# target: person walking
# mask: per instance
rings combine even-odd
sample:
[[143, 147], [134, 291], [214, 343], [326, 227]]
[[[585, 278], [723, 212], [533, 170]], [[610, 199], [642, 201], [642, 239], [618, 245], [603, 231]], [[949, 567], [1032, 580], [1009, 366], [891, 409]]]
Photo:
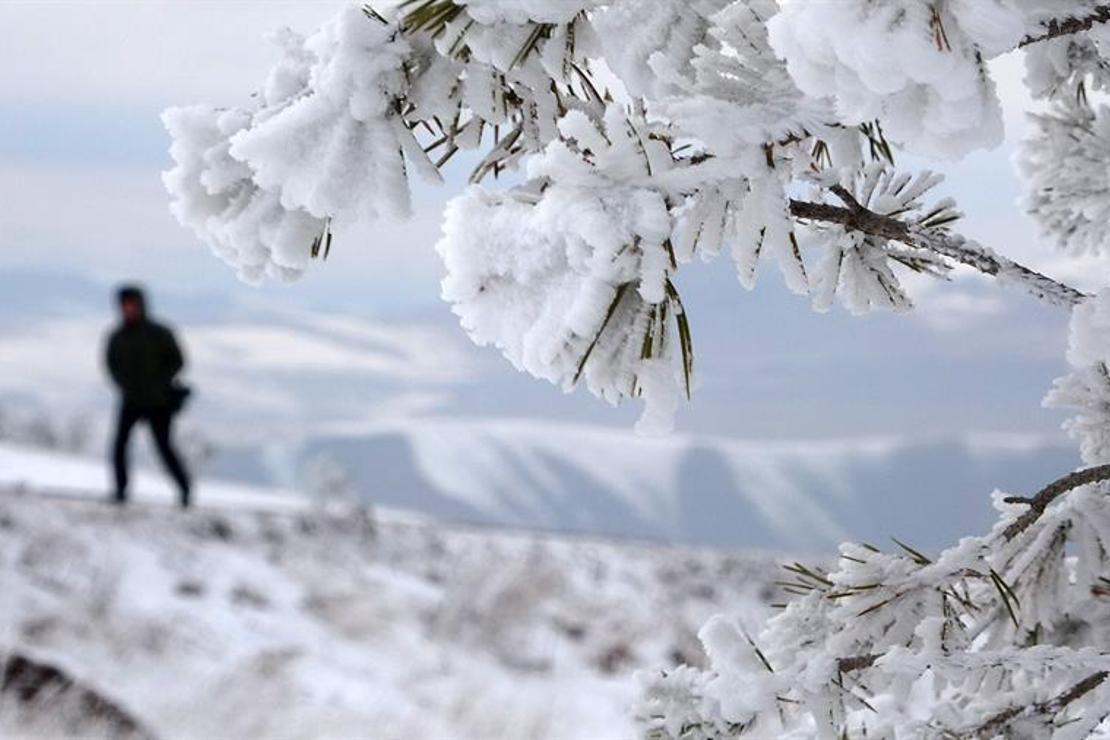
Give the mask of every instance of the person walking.
[[159, 455], [167, 471], [177, 485], [182, 509], [190, 505], [191, 479], [172, 442], [172, 423], [190, 391], [175, 379], [186, 364], [181, 350], [172, 330], [148, 317], [144, 293], [136, 286], [129, 285], [120, 288], [117, 293], [120, 321], [107, 340], [106, 362], [109, 373], [120, 394], [118, 417], [113, 447], [113, 463], [115, 482], [114, 502], [121, 505], [126, 503], [129, 472], [128, 446], [132, 430], [138, 422], [145, 421], [149, 426]]

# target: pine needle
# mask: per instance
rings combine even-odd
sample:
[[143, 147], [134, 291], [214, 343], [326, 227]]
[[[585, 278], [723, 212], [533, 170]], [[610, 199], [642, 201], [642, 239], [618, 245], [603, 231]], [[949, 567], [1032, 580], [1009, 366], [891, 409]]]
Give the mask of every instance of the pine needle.
[[675, 320], [679, 335], [684, 377], [684, 388], [688, 401], [692, 396], [692, 378], [694, 370], [694, 355], [693, 344], [689, 322], [684, 305], [678, 292], [671, 280], [667, 278], [665, 284], [666, 293], [671, 302], [675, 304]]
[[911, 558], [919, 565], [929, 565], [932, 561], [919, 551], [904, 543], [892, 536], [891, 540], [909, 554]]
[[[1015, 627], [1019, 627], [1019, 621], [1017, 617], [1016, 610], [1019, 606], [1016, 596], [1010, 587], [1005, 582], [997, 572], [992, 569], [988, 572], [992, 581], [999, 593], [1002, 601]], [[1013, 603], [1010, 602], [1013, 598]]]
[[571, 384], [577, 384], [583, 374], [585, 366], [601, 337], [615, 313], [630, 285], [628, 282], [619, 286], [616, 290], [615, 295], [606, 313], [606, 315], [598, 331], [593, 338], [579, 362], [577, 369]]

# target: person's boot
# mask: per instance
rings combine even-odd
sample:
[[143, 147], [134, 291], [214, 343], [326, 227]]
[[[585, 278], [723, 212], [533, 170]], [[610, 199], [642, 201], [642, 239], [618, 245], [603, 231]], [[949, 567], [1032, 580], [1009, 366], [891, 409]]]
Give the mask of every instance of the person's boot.
[[191, 502], [190, 498], [191, 494], [190, 490], [186, 489], [181, 491], [180, 498], [180, 506], [183, 510], [190, 508]]

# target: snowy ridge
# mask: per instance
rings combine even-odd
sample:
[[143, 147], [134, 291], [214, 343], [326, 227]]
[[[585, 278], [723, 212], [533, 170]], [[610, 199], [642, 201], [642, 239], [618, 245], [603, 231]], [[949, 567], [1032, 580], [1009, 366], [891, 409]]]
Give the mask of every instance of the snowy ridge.
[[[836, 441], [753, 441], [719, 437], [680, 435], [659, 439], [640, 438], [625, 430], [513, 420], [420, 420], [330, 428], [283, 452], [267, 450], [269, 465], [290, 467], [290, 460], [325, 453], [339, 461], [368, 500], [391, 507], [420, 511], [449, 519], [733, 547], [753, 547], [827, 552], [844, 539], [886, 541], [889, 535], [911, 536], [923, 547], [939, 546], [956, 536], [988, 527], [992, 517], [989, 496], [995, 488], [1021, 492], [1041, 481], [1045, 469], [1066, 471], [1076, 466], [1075, 453], [1067, 444], [1030, 435], [983, 435], [917, 440], [890, 437]], [[945, 511], [968, 511], [955, 530]]]
[[[743, 489], [745, 503], [778, 530], [792, 523], [800, 529], [800, 540], [837, 538], [845, 534], [820, 507], [797, 518], [797, 506], [812, 502], [788, 480], [778, 461], [766, 458], [767, 447], [734, 441], [679, 436], [672, 439], [643, 439], [617, 431], [578, 427], [552, 427], [543, 424], [496, 422], [482, 425], [477, 429], [457, 423], [409, 428], [404, 431], [414, 446], [418, 463], [440, 489], [459, 493], [468, 502], [490, 497], [488, 491], [518, 491], [526, 504], [542, 504], [542, 495], [559, 491], [558, 460], [576, 469], [598, 486], [607, 490], [639, 520], [673, 521], [681, 517], [684, 469], [689, 457], [699, 449], [718, 452], [738, 487]], [[843, 458], [835, 444], [825, 451], [819, 443], [813, 450], [790, 447], [786, 457], [809, 458], [833, 477]], [[512, 502], [494, 500], [495, 513], [511, 514]], [[884, 442], [864, 444], [881, 450]], [[470, 461], [484, 458], [483, 464], [476, 466]], [[528, 487], [530, 480], [540, 485]]]

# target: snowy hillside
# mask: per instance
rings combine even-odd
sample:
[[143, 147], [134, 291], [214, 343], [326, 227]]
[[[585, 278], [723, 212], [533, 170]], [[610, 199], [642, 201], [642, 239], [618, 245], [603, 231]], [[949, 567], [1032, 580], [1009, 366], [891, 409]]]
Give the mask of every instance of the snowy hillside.
[[886, 542], [894, 535], [929, 549], [988, 528], [994, 519], [989, 494], [996, 488], [1022, 493], [1044, 482], [1048, 471], [1068, 471], [1078, 462], [1072, 445], [1034, 436], [976, 435], [927, 439], [883, 437], [834, 441], [762, 441], [686, 435], [644, 439], [625, 431], [581, 425], [503, 420], [423, 420], [323, 431], [296, 445], [223, 451], [215, 469], [245, 479], [292, 483], [288, 475], [307, 459], [323, 454], [340, 462], [367, 501], [450, 519], [730, 547], [753, 547], [827, 553], [845, 539]]
[[[98, 502], [45, 496], [8, 487], [0, 490], [0, 659], [10, 677], [0, 695], [0, 736], [105, 732], [105, 715], [88, 708], [109, 705], [132, 723], [139, 737], [429, 737], [444, 738], [527, 737], [628, 737], [633, 731], [625, 710], [635, 694], [635, 670], [701, 660], [695, 632], [712, 613], [731, 612], [752, 623], [765, 612], [777, 571], [770, 559], [683, 549], [612, 544], [597, 540], [433, 526], [384, 515], [381, 522], [357, 512], [231, 507], [187, 512], [142, 505], [121, 511]], [[21, 660], [57, 669], [67, 682], [45, 709], [19, 685]], [[18, 456], [9, 448], [5, 464]]]
[[[707, 546], [785, 550], [825, 555], [845, 540], [885, 543], [893, 536], [924, 548], [940, 548], [958, 537], [982, 532], [994, 521], [989, 495], [995, 488], [1018, 494], [1033, 490], [1052, 474], [1073, 469], [1077, 462], [1073, 446], [1034, 436], [973, 435], [919, 440], [891, 437], [835, 441], [759, 441], [685, 435], [645, 440], [625, 430], [530, 421], [419, 419], [318, 431], [297, 442], [222, 446], [202, 471], [196, 496], [210, 505], [240, 504], [283, 508], [303, 504], [304, 472], [312, 461], [327, 460], [342, 470], [356, 496], [365, 503], [440, 520]], [[104, 460], [39, 452], [0, 442], [0, 483], [66, 493], [78, 489], [108, 492]], [[159, 469], [140, 471], [136, 487], [139, 500], [170, 501], [173, 495]]]

